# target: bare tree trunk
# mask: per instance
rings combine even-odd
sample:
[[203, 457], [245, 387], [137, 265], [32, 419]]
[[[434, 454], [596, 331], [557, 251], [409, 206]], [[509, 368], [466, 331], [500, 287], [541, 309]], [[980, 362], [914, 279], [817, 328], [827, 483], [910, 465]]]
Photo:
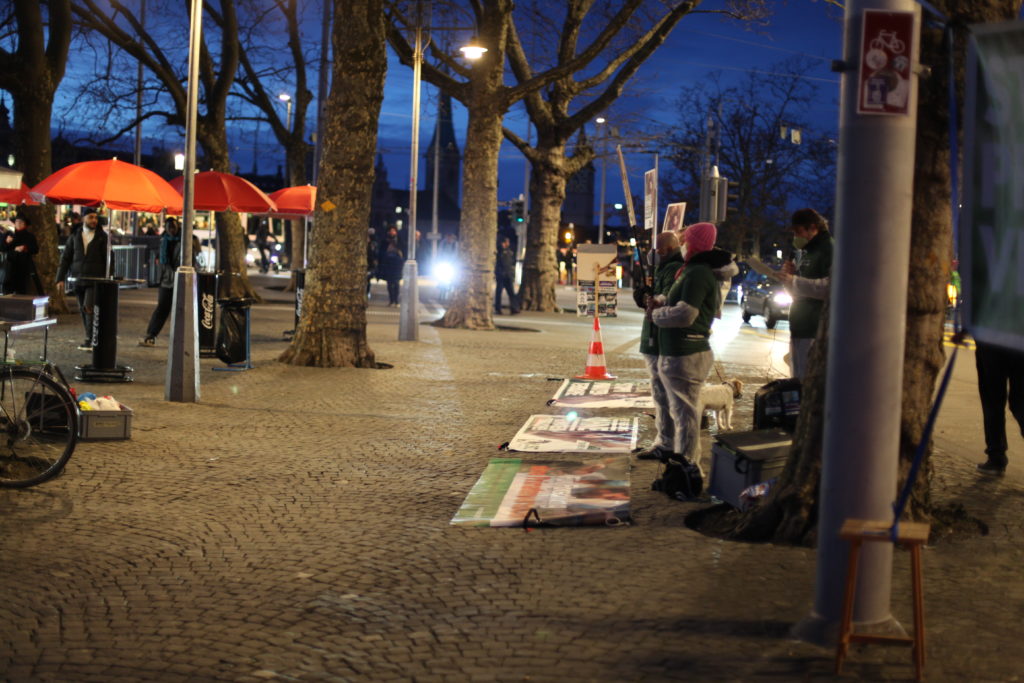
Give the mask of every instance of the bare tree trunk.
[[502, 120], [508, 104], [502, 92], [506, 37], [511, 11], [511, 3], [507, 0], [491, 0], [480, 18], [480, 37], [490, 49], [473, 67], [469, 85], [470, 95], [463, 100], [470, 111], [465, 148], [463, 180], [463, 205], [460, 223], [459, 259], [466, 270], [465, 287], [458, 290], [445, 315], [437, 324], [442, 327], [484, 330], [494, 329], [492, 315], [497, 228], [497, 196], [498, 156], [503, 137]]
[[[23, 181], [31, 187], [52, 174], [51, 122], [54, 94], [63, 78], [71, 32], [71, 13], [69, 0], [51, 0], [48, 4], [48, 20], [44, 23], [40, 3], [35, 0], [16, 0], [13, 10], [19, 46], [18, 51], [10, 53], [0, 50], [0, 87], [12, 94], [14, 119], [15, 167], [23, 173]], [[52, 312], [65, 314], [69, 310], [65, 298], [58, 295], [54, 281], [59, 261], [57, 232], [54, 223], [55, 209], [53, 205], [45, 204], [37, 207], [22, 207], [18, 209], [31, 219], [31, 230], [37, 239], [39, 251], [34, 260], [45, 294], [50, 297]]]
[[524, 309], [538, 311], [557, 311], [556, 290], [558, 279], [557, 245], [561, 219], [561, 210], [566, 194], [565, 149], [564, 144], [552, 147], [542, 147], [538, 145], [537, 154], [545, 161], [533, 165], [530, 184], [531, 198], [530, 217], [522, 287], [520, 292], [521, 304]]
[[378, 123], [386, 68], [383, 7], [380, 0], [335, 0], [335, 21], [333, 29], [334, 63], [333, 83], [325, 111], [323, 155], [319, 176], [318, 203], [312, 235], [310, 265], [306, 278], [302, 316], [293, 341], [279, 359], [287, 364], [324, 367], [376, 367], [374, 355], [366, 340], [366, 232], [369, 219]]

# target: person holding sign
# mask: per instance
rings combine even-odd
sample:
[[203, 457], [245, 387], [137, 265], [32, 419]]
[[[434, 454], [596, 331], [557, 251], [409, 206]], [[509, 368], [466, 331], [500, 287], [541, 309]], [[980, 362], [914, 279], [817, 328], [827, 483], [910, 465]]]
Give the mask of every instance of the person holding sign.
[[[639, 460], [657, 460], [673, 452], [675, 430], [666, 392], [658, 372], [658, 331], [650, 315], [644, 318], [641, 336], [640, 350], [648, 369], [651, 380], [651, 393], [655, 406], [656, 435], [653, 445], [646, 449], [636, 449], [635, 454]], [[654, 296], [666, 296], [684, 263], [678, 237], [675, 232], [661, 232], [656, 238], [655, 249], [660, 259], [660, 263], [655, 272], [652, 288], [636, 288], [635, 292], [640, 291], [640, 298], [635, 302], [642, 308], [648, 308], [650, 299]]]
[[686, 228], [682, 250], [684, 266], [665, 295], [652, 297], [650, 307], [652, 322], [657, 327], [658, 359], [658, 376], [665, 389], [674, 428], [673, 453], [691, 462], [697, 462], [700, 421], [700, 391], [713, 365], [713, 356], [709, 342], [711, 326], [719, 305], [719, 287], [710, 261], [717, 235], [717, 228], [712, 223], [698, 223]]

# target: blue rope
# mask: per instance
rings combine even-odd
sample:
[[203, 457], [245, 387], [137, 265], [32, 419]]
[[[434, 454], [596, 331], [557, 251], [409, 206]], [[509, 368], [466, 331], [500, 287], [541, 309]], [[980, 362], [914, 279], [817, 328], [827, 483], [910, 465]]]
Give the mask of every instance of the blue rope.
[[924, 457], [941, 405], [949, 384], [959, 348], [959, 342], [954, 349], [947, 366], [935, 400], [932, 406], [906, 480], [897, 500], [893, 505], [894, 513], [894, 519], [891, 531], [892, 539], [895, 543], [898, 536], [898, 524], [911, 493], [919, 469]]

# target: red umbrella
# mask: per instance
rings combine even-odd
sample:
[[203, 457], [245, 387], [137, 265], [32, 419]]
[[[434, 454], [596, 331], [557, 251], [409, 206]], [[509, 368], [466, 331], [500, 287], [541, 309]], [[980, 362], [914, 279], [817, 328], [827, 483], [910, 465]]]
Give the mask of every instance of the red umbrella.
[[38, 205], [38, 202], [34, 201], [29, 194], [29, 188], [25, 183], [21, 183], [21, 189], [0, 189], [0, 203], [15, 204]]
[[135, 165], [115, 159], [80, 162], [63, 168], [30, 189], [30, 196], [37, 201], [48, 199], [54, 203], [93, 206], [103, 204], [111, 209], [156, 212], [166, 209], [181, 211], [182, 197], [162, 178], [153, 172]]
[[316, 187], [311, 185], [304, 185], [284, 188], [270, 194], [270, 198], [277, 204], [277, 211], [272, 214], [276, 217], [300, 217], [312, 214], [315, 208], [316, 192]]
[[[196, 210], [213, 211], [232, 211], [250, 213], [265, 213], [277, 210], [274, 201], [261, 190], [245, 179], [231, 174], [211, 171], [194, 174], [195, 194], [193, 203]], [[171, 184], [178, 193], [183, 193], [184, 177], [180, 176], [171, 181]]]

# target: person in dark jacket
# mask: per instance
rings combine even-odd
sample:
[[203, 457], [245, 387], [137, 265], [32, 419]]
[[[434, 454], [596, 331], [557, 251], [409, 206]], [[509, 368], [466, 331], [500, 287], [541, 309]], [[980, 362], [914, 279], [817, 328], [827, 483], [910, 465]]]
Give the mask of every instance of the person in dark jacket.
[[36, 238], [29, 229], [30, 221], [27, 217], [18, 215], [15, 219], [15, 233], [7, 234], [0, 243], [0, 250], [6, 254], [6, 268], [3, 281], [3, 293], [8, 294], [29, 294], [31, 279], [35, 271], [33, 257], [39, 250]]
[[[66, 243], [56, 277], [56, 283], [59, 294], [63, 294], [65, 280], [69, 274], [74, 278], [89, 277], [106, 277], [108, 240], [105, 231], [99, 227], [99, 218], [95, 209], [87, 209], [83, 217], [83, 228], [70, 236]], [[86, 335], [85, 341], [77, 348], [88, 351], [92, 349], [94, 337], [93, 320], [96, 293], [94, 285], [80, 281], [75, 284], [75, 289]]]
[[[658, 330], [647, 314], [643, 322], [640, 343], [640, 352], [643, 356], [650, 375], [652, 399], [655, 405], [656, 436], [653, 445], [646, 449], [637, 449], [635, 453], [638, 459], [659, 459], [673, 452], [675, 431], [668, 403], [667, 393], [658, 373]], [[658, 234], [655, 244], [655, 249], [661, 261], [655, 271], [652, 287], [642, 287], [636, 288], [642, 297], [636, 301], [641, 308], [647, 309], [650, 297], [667, 295], [683, 265], [683, 260], [678, 237], [675, 232], [669, 231]]]
[[[159, 262], [161, 266], [161, 276], [157, 306], [151, 316], [147, 329], [146, 336], [139, 341], [139, 346], [153, 347], [156, 339], [162, 329], [172, 308], [174, 287], [176, 272], [181, 262], [182, 252], [180, 223], [175, 218], [167, 218], [163, 235], [160, 243]], [[192, 256], [193, 266], [197, 267], [197, 259], [201, 246], [197, 237], [193, 234], [192, 243]]]
[[807, 359], [818, 328], [825, 300], [829, 293], [833, 251], [833, 241], [828, 229], [828, 221], [813, 209], [807, 208], [796, 211], [791, 218], [791, 229], [794, 234], [793, 246], [804, 252], [798, 268], [791, 260], [785, 263], [780, 274], [781, 280], [793, 298], [789, 318], [791, 344], [790, 359], [793, 377], [803, 380], [807, 370]]
[[404, 260], [404, 254], [398, 246], [397, 239], [388, 239], [382, 252], [378, 267], [381, 278], [386, 281], [389, 300], [389, 306], [399, 306], [400, 284]]
[[509, 302], [510, 314], [519, 314], [519, 303], [514, 291], [514, 282], [516, 258], [508, 237], [503, 237], [500, 242], [497, 253], [495, 267], [495, 274], [496, 286], [494, 304], [494, 314], [502, 314], [501, 302], [503, 291], [507, 292]]

